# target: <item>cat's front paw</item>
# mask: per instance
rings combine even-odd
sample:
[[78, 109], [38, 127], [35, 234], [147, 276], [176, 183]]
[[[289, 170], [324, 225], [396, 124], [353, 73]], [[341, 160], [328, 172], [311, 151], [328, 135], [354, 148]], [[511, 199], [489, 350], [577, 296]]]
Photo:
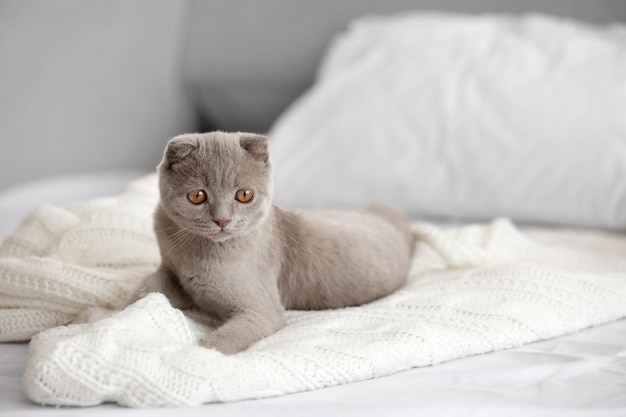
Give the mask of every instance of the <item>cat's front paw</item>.
[[215, 332], [213, 332], [204, 337], [200, 341], [200, 345], [206, 348], [214, 349], [224, 354], [229, 355], [235, 354], [240, 352], [245, 349], [246, 346], [242, 347], [242, 344], [234, 340], [227, 338], [221, 337]]
[[225, 354], [234, 354], [243, 351], [256, 342], [274, 333], [285, 325], [284, 312], [283, 307], [275, 309], [275, 316], [268, 315], [269, 309], [262, 314], [251, 312], [246, 313], [235, 316], [226, 321], [222, 326], [203, 337], [200, 341], [200, 345], [209, 348], [215, 349]]

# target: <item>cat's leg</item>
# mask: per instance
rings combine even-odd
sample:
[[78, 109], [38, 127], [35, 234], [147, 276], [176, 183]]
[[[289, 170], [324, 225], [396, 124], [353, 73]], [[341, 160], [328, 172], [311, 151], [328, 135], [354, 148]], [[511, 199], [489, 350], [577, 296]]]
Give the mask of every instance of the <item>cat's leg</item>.
[[245, 349], [255, 342], [274, 333], [286, 324], [283, 305], [278, 305], [262, 312], [256, 311], [242, 311], [231, 317], [220, 327], [203, 338], [200, 342], [202, 346], [215, 349], [225, 354], [232, 354], [237, 353]]
[[130, 298], [126, 304], [129, 305], [142, 298], [148, 294], [153, 292], [157, 292], [161, 293], [167, 297], [172, 307], [180, 309], [186, 309], [192, 307], [192, 300], [183, 290], [177, 280], [164, 268], [160, 267], [157, 271], [145, 277], [142, 282]]

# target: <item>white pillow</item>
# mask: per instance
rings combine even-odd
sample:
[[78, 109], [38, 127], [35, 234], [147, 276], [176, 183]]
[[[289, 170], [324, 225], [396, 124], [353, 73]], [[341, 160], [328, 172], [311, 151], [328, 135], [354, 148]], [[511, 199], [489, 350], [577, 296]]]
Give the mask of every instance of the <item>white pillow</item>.
[[288, 207], [355, 207], [376, 202], [391, 205], [414, 217], [481, 219], [506, 216], [520, 221], [623, 229], [626, 225], [626, 28], [622, 26], [603, 28], [536, 15], [517, 17], [414, 14], [402, 16], [364, 18], [357, 21], [331, 45], [314, 86], [300, 98], [279, 119], [270, 132], [272, 157], [275, 167], [275, 202]]

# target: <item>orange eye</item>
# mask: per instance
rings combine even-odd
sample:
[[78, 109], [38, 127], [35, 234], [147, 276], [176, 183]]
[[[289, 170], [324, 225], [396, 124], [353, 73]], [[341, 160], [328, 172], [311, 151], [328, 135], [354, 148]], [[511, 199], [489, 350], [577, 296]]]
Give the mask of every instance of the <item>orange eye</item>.
[[251, 201], [254, 195], [254, 191], [245, 189], [241, 189], [236, 192], [236, 197], [235, 195], [236, 200], [242, 203], [247, 203]]
[[187, 194], [189, 201], [193, 203], [194, 204], [201, 204], [206, 201], [207, 197], [205, 191], [201, 190], [194, 190], [190, 192]]

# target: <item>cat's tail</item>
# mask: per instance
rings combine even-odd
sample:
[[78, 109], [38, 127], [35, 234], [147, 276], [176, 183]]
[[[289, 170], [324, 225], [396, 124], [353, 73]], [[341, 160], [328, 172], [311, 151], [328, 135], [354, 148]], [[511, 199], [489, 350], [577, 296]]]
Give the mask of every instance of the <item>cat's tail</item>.
[[382, 218], [388, 222], [401, 233], [406, 242], [409, 253], [409, 256], [413, 254], [415, 243], [415, 237], [411, 231], [410, 225], [405, 216], [400, 212], [387, 206], [379, 205], [372, 205], [365, 208], [365, 211]]

